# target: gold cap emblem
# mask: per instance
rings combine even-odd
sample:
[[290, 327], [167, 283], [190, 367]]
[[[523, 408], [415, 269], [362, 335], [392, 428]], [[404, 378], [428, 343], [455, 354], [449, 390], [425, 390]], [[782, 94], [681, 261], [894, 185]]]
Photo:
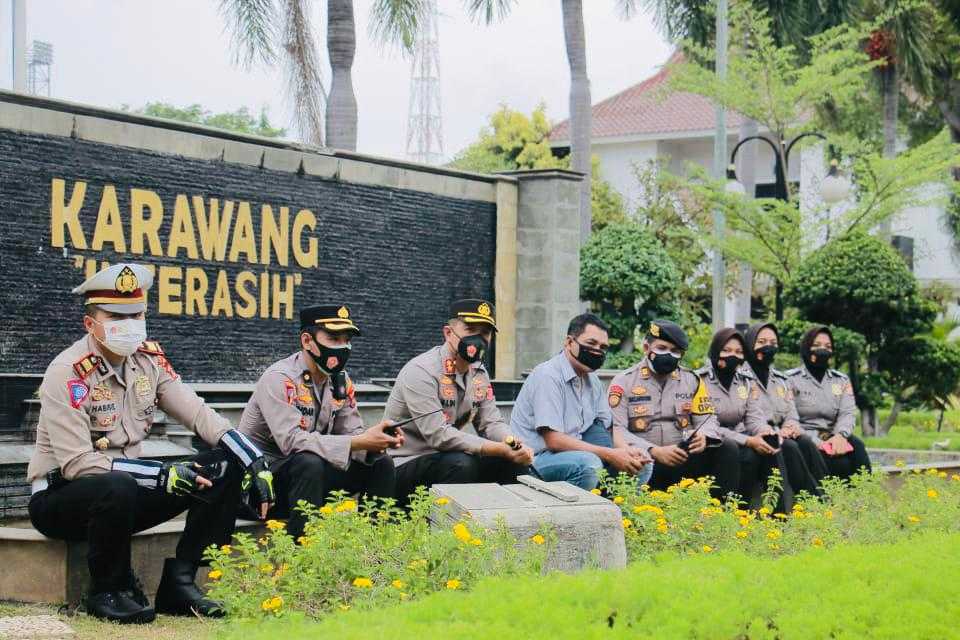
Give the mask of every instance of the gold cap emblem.
[[660, 327], [654, 323], [651, 323], [649, 328], [649, 332], [652, 336], [660, 338]]
[[488, 318], [491, 314], [491, 310], [489, 304], [483, 303], [478, 306], [477, 313]]
[[342, 319], [346, 319], [349, 318], [349, 313], [348, 309], [344, 306], [341, 306], [338, 311], [337, 313], [338, 317]]
[[115, 282], [115, 290], [121, 293], [131, 293], [140, 287], [138, 279], [136, 275], [130, 267], [124, 267], [119, 274]]

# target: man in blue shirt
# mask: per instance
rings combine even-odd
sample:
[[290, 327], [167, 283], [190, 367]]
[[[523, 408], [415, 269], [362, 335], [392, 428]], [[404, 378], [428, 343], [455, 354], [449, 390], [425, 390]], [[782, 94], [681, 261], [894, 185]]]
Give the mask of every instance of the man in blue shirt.
[[623, 472], [637, 476], [638, 484], [646, 482], [652, 473], [652, 459], [640, 448], [630, 447], [611, 431], [612, 418], [603, 384], [594, 372], [602, 366], [609, 346], [608, 329], [605, 323], [595, 315], [587, 313], [576, 316], [570, 322], [562, 351], [549, 360], [538, 365], [526, 380], [517, 398], [511, 417], [511, 427], [514, 433], [535, 452], [534, 468], [545, 481], [563, 480], [587, 490], [595, 488], [598, 482], [597, 471], [604, 466], [612, 474]]

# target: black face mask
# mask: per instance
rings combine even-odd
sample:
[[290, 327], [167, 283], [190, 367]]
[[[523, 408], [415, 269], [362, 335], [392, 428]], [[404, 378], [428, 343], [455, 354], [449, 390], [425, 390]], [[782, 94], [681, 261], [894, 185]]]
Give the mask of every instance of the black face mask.
[[807, 363], [810, 368], [821, 369], [826, 369], [833, 354], [832, 350], [821, 348], [811, 350]]
[[333, 376], [344, 369], [351, 353], [351, 346], [347, 345], [340, 347], [327, 347], [315, 341], [319, 351], [319, 355], [309, 352], [317, 366], [321, 371], [329, 376]]
[[603, 366], [606, 356], [606, 352], [601, 350], [586, 346], [581, 343], [575, 341], [579, 348], [578, 352], [575, 359], [589, 369], [595, 371]]
[[680, 358], [670, 353], [665, 353], [661, 354], [650, 351], [648, 356], [652, 367], [655, 372], [660, 375], [666, 375], [671, 373], [676, 370], [679, 365]]
[[775, 357], [778, 352], [778, 346], [766, 345], [754, 351], [756, 364], [762, 367], [767, 367], [771, 366]]
[[[738, 368], [744, 361], [740, 356], [730, 355], [719, 359], [715, 368], [718, 378], [725, 387], [729, 388]], [[720, 364], [724, 365], [721, 368]]]
[[468, 363], [474, 363], [480, 361], [484, 358], [489, 346], [488, 341], [481, 335], [477, 334], [460, 337], [459, 344], [457, 350], [459, 356]]

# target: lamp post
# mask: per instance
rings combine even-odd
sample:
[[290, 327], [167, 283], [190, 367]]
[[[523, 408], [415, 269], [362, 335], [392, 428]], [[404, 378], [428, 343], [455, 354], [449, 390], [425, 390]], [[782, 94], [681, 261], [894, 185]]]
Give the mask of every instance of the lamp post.
[[[735, 161], [738, 151], [745, 143], [755, 140], [764, 142], [770, 146], [775, 158], [774, 172], [775, 178], [774, 197], [785, 202], [789, 200], [787, 181], [790, 154], [797, 142], [806, 137], [816, 137], [826, 142], [827, 137], [817, 132], [808, 132], [798, 136], [788, 143], [780, 138], [780, 148], [769, 138], [762, 136], [751, 136], [740, 141], [732, 151], [726, 175], [728, 180], [725, 188], [727, 192], [746, 195], [745, 187], [739, 181], [736, 174]], [[831, 159], [829, 172], [821, 184], [821, 197], [827, 205], [832, 205], [848, 198], [851, 189], [850, 181], [839, 173], [837, 159]], [[775, 282], [775, 314], [778, 321], [783, 320], [782, 293], [783, 284], [778, 278]]]

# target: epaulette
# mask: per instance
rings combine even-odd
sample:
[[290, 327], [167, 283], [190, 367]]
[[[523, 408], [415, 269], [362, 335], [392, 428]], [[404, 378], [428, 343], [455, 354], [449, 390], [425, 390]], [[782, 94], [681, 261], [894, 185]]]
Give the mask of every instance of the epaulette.
[[[710, 367], [707, 364], [691, 372], [700, 377], [701, 377], [710, 372]], [[683, 367], [680, 367], [681, 370], [690, 371], [690, 370]]]
[[93, 353], [89, 353], [73, 364], [73, 369], [80, 379], [85, 379], [95, 370], [99, 371], [104, 376], [107, 372], [107, 367], [101, 358]]
[[783, 373], [787, 377], [791, 377], [800, 373], [801, 373], [802, 369], [801, 367], [798, 367], [790, 369]]
[[838, 370], [834, 369], [829, 369], [829, 372], [833, 375], [835, 375], [843, 379], [847, 379], [848, 377], [846, 374]]
[[770, 373], [773, 377], [781, 379], [786, 379], [790, 372], [782, 372], [778, 370], [771, 367], [769, 370]]
[[137, 350], [151, 355], [164, 355], [164, 352], [159, 342], [150, 340], [146, 341], [145, 340]]
[[740, 366], [737, 370], [737, 375], [739, 375], [750, 380], [756, 380], [757, 378], [754, 372], [748, 367]]

